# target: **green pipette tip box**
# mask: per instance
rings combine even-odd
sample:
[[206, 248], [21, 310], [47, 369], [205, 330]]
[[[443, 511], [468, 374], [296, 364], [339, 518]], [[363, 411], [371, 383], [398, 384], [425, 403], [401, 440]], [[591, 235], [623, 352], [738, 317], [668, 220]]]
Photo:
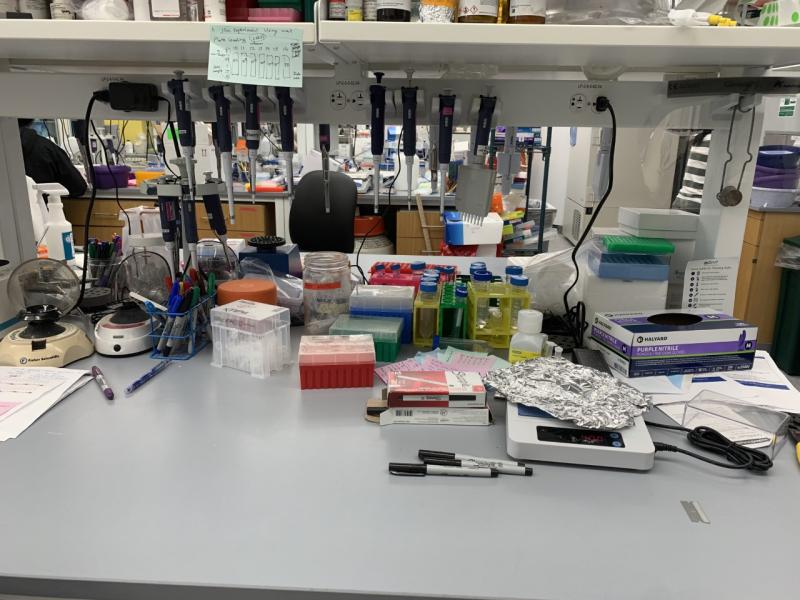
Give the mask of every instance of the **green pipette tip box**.
[[645, 238], [633, 236], [607, 235], [602, 236], [604, 248], [609, 252], [617, 253], [653, 254], [655, 255], [670, 254], [674, 253], [675, 249], [674, 244], [666, 239], [658, 238]]
[[340, 315], [332, 325], [329, 332], [332, 335], [370, 334], [373, 338], [377, 362], [395, 362], [400, 349], [404, 320], [398, 317], [360, 317], [349, 315]]

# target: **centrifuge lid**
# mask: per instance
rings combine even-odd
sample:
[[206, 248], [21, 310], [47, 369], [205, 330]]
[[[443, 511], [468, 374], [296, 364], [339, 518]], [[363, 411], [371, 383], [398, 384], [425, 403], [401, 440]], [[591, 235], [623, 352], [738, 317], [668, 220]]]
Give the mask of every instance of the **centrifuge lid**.
[[23, 311], [30, 307], [41, 305], [51, 305], [55, 307], [61, 316], [68, 314], [77, 306], [80, 296], [81, 283], [79, 279], [68, 265], [56, 260], [45, 258], [37, 258], [22, 263], [15, 268], [9, 277], [7, 289], [10, 300], [13, 306], [19, 310]]

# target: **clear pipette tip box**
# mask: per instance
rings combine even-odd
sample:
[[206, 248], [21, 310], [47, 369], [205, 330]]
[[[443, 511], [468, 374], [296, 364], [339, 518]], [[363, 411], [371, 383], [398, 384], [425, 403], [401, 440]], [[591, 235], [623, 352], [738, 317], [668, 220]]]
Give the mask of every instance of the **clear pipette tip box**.
[[400, 350], [404, 320], [398, 317], [362, 317], [347, 315], [340, 315], [331, 327], [330, 335], [370, 334], [374, 342], [377, 362], [391, 362], [395, 361]]
[[272, 372], [279, 371], [290, 363], [290, 318], [289, 309], [246, 300], [238, 300], [211, 310], [211, 324], [213, 343], [213, 353], [212, 366], [233, 368], [247, 373], [254, 377], [263, 378], [269, 377]]

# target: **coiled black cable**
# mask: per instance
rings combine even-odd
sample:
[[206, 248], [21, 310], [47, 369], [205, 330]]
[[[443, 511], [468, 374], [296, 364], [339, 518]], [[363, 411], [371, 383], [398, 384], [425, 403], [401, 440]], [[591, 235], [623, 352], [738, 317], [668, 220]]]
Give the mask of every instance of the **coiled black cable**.
[[674, 452], [684, 454], [713, 465], [730, 469], [743, 469], [755, 472], [767, 472], [773, 465], [772, 460], [764, 453], [759, 450], [749, 448], [733, 442], [713, 428], [702, 426], [692, 429], [675, 425], [669, 425], [651, 422], [645, 422], [649, 426], [687, 432], [687, 438], [691, 444], [712, 454], [723, 456], [729, 462], [722, 462], [678, 447], [674, 445], [660, 442], [654, 442], [656, 452]]

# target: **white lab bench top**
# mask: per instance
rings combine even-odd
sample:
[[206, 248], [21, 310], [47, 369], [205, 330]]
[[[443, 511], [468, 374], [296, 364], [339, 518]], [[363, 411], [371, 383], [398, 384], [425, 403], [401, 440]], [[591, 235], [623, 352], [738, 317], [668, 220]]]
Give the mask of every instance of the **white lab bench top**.
[[[215, 598], [364, 598], [623, 599], [791, 598], [797, 594], [797, 561], [793, 548], [800, 537], [800, 469], [788, 444], [768, 474], [756, 475], [718, 469], [677, 454], [658, 458], [652, 472], [640, 473], [544, 464], [534, 465], [534, 477], [501, 476], [496, 479], [390, 476], [388, 461], [414, 461], [420, 447], [491, 456], [505, 456], [504, 407], [495, 403], [497, 423], [489, 427], [395, 426], [382, 428], [363, 419], [365, 403], [379, 388], [300, 392], [296, 364], [263, 381], [232, 370], [211, 368], [209, 348], [189, 362], [178, 362], [128, 398], [122, 389], [154, 363], [145, 356], [123, 359], [92, 357], [73, 366], [100, 365], [118, 397], [109, 403], [92, 382], [56, 406], [17, 439], [0, 444], [0, 594], [93, 598], [191, 598], [195, 600]], [[699, 501], [711, 525], [691, 523], [679, 501]], [[680, 434], [657, 430], [653, 438], [683, 445]], [[295, 352], [301, 330], [292, 333]]]

